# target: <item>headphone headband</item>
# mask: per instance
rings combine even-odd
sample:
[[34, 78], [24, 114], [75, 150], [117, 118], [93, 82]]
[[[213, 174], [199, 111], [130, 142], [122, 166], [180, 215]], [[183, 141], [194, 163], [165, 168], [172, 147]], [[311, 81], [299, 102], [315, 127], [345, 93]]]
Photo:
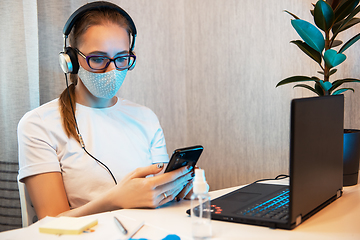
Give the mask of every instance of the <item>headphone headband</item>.
[[112, 3], [104, 1], [99, 1], [95, 2], [87, 3], [78, 9], [70, 16], [65, 25], [63, 29], [63, 32], [64, 36], [68, 36], [70, 33], [76, 21], [80, 18], [87, 12], [89, 11], [99, 9], [97, 10], [106, 9], [113, 9], [117, 11], [128, 20], [131, 29], [131, 33], [133, 37], [136, 37], [137, 31], [134, 23], [132, 19], [127, 13], [127, 12], [118, 6]]
[[[78, 59], [77, 58], [77, 54], [72, 47], [67, 47], [66, 40], [76, 22], [82, 17], [83, 17], [86, 12], [94, 10], [110, 9], [116, 11], [128, 21], [132, 37], [130, 48], [130, 53], [134, 54], [133, 50], [134, 50], [137, 31], [134, 23], [131, 17], [127, 14], [125, 10], [114, 4], [109, 2], [103, 1], [94, 2], [88, 3], [79, 8], [70, 16], [65, 25], [63, 29], [64, 39], [64, 51], [59, 53], [59, 62], [62, 69], [65, 73], [70, 73], [77, 74], [79, 67]], [[135, 66], [136, 60], [129, 69], [132, 70]]]

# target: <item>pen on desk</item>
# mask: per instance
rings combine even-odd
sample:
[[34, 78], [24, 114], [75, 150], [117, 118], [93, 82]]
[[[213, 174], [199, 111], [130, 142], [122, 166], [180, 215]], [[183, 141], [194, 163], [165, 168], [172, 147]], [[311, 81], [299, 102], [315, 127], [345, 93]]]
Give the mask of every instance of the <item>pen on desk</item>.
[[143, 222], [135, 229], [134, 230], [130, 235], [128, 239], [130, 239], [144, 226], [144, 222]]
[[117, 217], [114, 216], [114, 220], [117, 226], [124, 235], [126, 235], [128, 231], [127, 230]]

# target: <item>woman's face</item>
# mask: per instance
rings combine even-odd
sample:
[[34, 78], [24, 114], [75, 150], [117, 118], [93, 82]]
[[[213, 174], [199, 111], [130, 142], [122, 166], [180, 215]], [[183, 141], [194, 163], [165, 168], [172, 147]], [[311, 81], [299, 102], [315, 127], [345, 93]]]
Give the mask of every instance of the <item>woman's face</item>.
[[[94, 55], [103, 55], [112, 58], [116, 56], [121, 55], [128, 54], [130, 45], [128, 32], [123, 28], [116, 24], [108, 23], [109, 24], [91, 26], [81, 37], [78, 48], [85, 56]], [[96, 72], [107, 72], [116, 69], [114, 64], [115, 63], [111, 62], [107, 69], [99, 71], [92, 70], [88, 65], [85, 59], [81, 57], [78, 57], [80, 65], [85, 69], [89, 71]]]

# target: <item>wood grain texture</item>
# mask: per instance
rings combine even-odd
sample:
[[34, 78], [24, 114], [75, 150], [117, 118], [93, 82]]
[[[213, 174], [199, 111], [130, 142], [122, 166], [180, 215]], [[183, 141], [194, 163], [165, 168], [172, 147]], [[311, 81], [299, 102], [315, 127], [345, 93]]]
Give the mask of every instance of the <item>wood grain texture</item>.
[[[176, 148], [202, 143], [205, 149], [198, 165], [206, 170], [206, 175], [212, 190], [243, 184], [262, 178], [274, 177], [279, 174], [288, 172], [290, 104], [291, 98], [313, 96], [308, 90], [293, 89], [291, 85], [274, 88], [281, 79], [294, 75], [315, 75], [319, 67], [295, 46], [288, 42], [299, 38], [290, 23], [291, 16], [282, 11], [286, 9], [304, 19], [312, 22], [309, 10], [313, 1], [283, 0], [159, 0], [155, 1], [137, 0], [119, 0], [114, 2], [123, 7], [133, 18], [138, 30], [138, 36], [135, 49], [138, 59], [136, 68], [129, 73], [118, 95], [151, 108], [158, 116], [164, 130], [169, 154]], [[42, 102], [55, 98], [64, 87], [62, 75], [58, 66], [56, 54], [62, 47], [61, 31], [67, 16], [85, 1], [70, 1], [63, 9], [62, 17], [54, 17], [59, 8], [55, 6], [49, 8], [48, 1], [42, 0], [39, 5], [47, 8], [47, 12], [39, 11], [41, 46], [40, 54], [41, 96]], [[360, 128], [359, 94], [360, 86], [353, 85], [356, 94], [345, 93], [345, 128]], [[349, 59], [339, 67], [334, 77], [360, 77], [359, 63], [360, 57], [360, 43], [357, 43], [345, 53]], [[360, 31], [360, 25], [340, 36], [345, 41]]]
[[[289, 44], [290, 41], [298, 38], [290, 23], [290, 16], [281, 11], [286, 9], [311, 22], [310, 8], [312, 1], [225, 1], [195, 1], [187, 0], [186, 5], [187, 46], [196, 46], [195, 51], [187, 47], [186, 58], [188, 62], [197, 64], [187, 64], [187, 85], [190, 92], [187, 96], [188, 122], [188, 143], [202, 143], [206, 149], [199, 165], [205, 169], [212, 189], [216, 189], [243, 184], [262, 178], [270, 178], [282, 173], [288, 173], [290, 100], [295, 97], [312, 96], [309, 92], [298, 89], [293, 90], [291, 85], [274, 89], [277, 82], [286, 77], [298, 74], [311, 76], [317, 73], [317, 65], [293, 45]], [[359, 55], [350, 53], [344, 68], [337, 77], [348, 75], [359, 77], [359, 70], [354, 65], [359, 62]], [[360, 126], [353, 114], [347, 114], [346, 124], [356, 128]], [[356, 109], [359, 103], [354, 100], [355, 94], [346, 93], [352, 106], [347, 106], [347, 113], [351, 112], [350, 108]], [[349, 51], [359, 51], [359, 44]], [[351, 33], [359, 32], [359, 27]]]

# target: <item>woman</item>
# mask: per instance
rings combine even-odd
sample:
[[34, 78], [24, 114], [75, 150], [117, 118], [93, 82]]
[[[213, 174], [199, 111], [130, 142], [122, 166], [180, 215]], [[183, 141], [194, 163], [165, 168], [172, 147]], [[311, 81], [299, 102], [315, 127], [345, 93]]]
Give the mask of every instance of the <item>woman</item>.
[[81, 216], [124, 208], [154, 208], [166, 203], [178, 196], [178, 200], [189, 192], [193, 175], [191, 169], [184, 167], [170, 173], [160, 174], [168, 160], [164, 136], [156, 115], [147, 108], [115, 96], [123, 81], [129, 68], [133, 66], [135, 58], [132, 54], [130, 46], [130, 36], [131, 28], [128, 20], [117, 10], [107, 6], [88, 11], [75, 22], [70, 35], [70, 47], [76, 51], [79, 67], [78, 74], [71, 74], [72, 84], [56, 99], [25, 114], [18, 125], [19, 159], [19, 180], [25, 183], [38, 218], [61, 215], [70, 216]]

